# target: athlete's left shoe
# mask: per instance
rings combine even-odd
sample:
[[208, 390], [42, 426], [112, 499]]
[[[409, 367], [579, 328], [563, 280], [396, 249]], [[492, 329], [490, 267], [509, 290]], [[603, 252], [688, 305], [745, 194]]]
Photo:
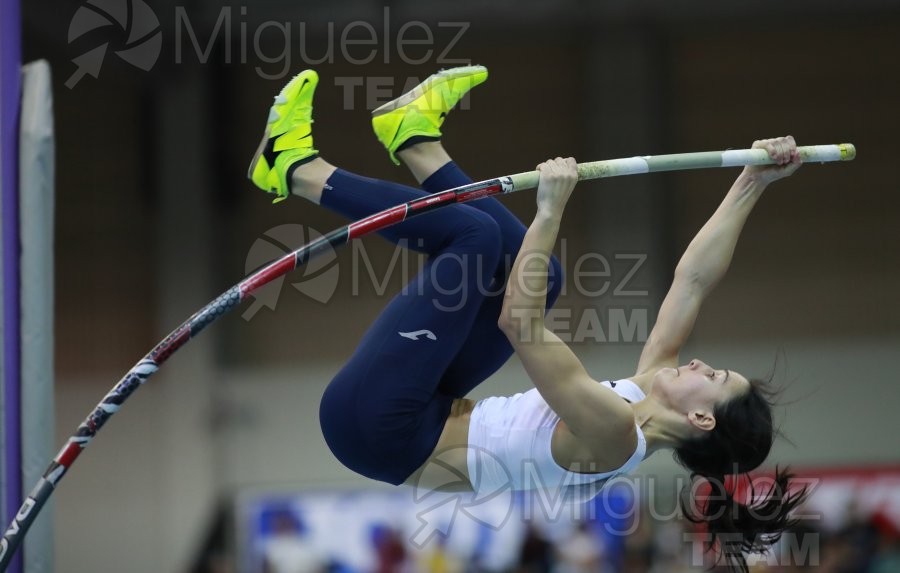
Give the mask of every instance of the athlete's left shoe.
[[286, 199], [290, 193], [287, 177], [289, 169], [298, 162], [312, 159], [318, 155], [318, 151], [313, 148], [313, 140], [311, 131], [312, 117], [312, 100], [318, 81], [318, 76], [314, 70], [305, 70], [293, 78], [276, 97], [270, 111], [264, 136], [250, 165], [248, 175], [255, 185], [267, 192], [277, 194], [274, 204]]
[[484, 66], [465, 66], [440, 71], [432, 75], [412, 90], [396, 99], [381, 106], [372, 112], [372, 123], [376, 136], [388, 151], [391, 159], [396, 164], [400, 165], [395, 153], [413, 138], [421, 140], [439, 140], [441, 136], [440, 128], [449, 112], [467, 92], [487, 79], [488, 71]]

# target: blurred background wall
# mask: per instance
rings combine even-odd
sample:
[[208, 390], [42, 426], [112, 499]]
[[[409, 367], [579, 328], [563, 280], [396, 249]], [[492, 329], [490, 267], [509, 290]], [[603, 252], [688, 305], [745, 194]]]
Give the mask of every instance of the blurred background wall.
[[[56, 350], [58, 442], [62, 441], [123, 372], [187, 316], [244, 276], [253, 244], [283, 224], [324, 232], [344, 224], [338, 217], [296, 198], [275, 206], [244, 178], [272, 98], [291, 75], [312, 64], [322, 77], [316, 98], [315, 143], [329, 161], [362, 174], [414, 184], [408, 173], [391, 165], [370, 130], [368, 112], [439, 68], [471, 62], [489, 66], [491, 77], [446, 124], [444, 144], [475, 180], [522, 171], [553, 155], [589, 160], [662, 153], [749, 147], [754, 139], [792, 133], [801, 144], [854, 142], [860, 158], [848, 164], [807, 167], [767, 192], [745, 230], [729, 275], [706, 305], [685, 358], [698, 356], [711, 363], [774, 379], [785, 387], [780, 417], [784, 434], [768, 463], [826, 466], [897, 462], [900, 337], [900, 239], [896, 157], [900, 156], [900, 74], [894, 60], [900, 46], [900, 3], [763, 2], [731, 8], [722, 3], [457, 2], [279, 2], [148, 2], [159, 23], [135, 8], [128, 16], [161, 33], [161, 51], [147, 72], [115, 55], [129, 46], [128, 28], [116, 23], [68, 43], [70, 22], [81, 3], [24, 2], [24, 59], [48, 58], [54, 67], [58, 158]], [[290, 287], [311, 277], [288, 276], [273, 309], [261, 305], [248, 321], [237, 311], [183, 350], [108, 426], [56, 494], [57, 562], [64, 571], [186, 571], [206, 535], [217, 503], [245, 487], [364, 483], [332, 458], [318, 432], [318, 397], [378, 310], [403, 282], [399, 272], [387, 273], [394, 251], [373, 237], [335, 257], [340, 279], [325, 303]], [[607, 341], [595, 334], [573, 343], [593, 374], [603, 379], [631, 375], [641, 347], [641, 325], [650, 326], [681, 251], [715, 207], [737, 172], [708, 170], [583, 183], [569, 205], [562, 234], [568, 272], [589, 252], [610, 262], [612, 287], [601, 297], [569, 290], [557, 306], [572, 319], [560, 328], [575, 331], [579, 317], [599, 315]], [[475, 396], [524, 391], [530, 384], [515, 359]], [[69, 88], [79, 55], [103, 42], [110, 43], [98, 77], [84, 76]], [[633, 321], [633, 333], [610, 337], [610, 308]], [[503, 199], [524, 219], [532, 216], [533, 194]], [[671, 461], [660, 457], [643, 470], [663, 477], [681, 474]], [[369, 23], [378, 35], [375, 46], [347, 44], [369, 35], [357, 22]], [[398, 30], [427, 43], [397, 48]], [[383, 293], [362, 261], [388, 280]], [[295, 247], [306, 240], [296, 227], [289, 229]]]

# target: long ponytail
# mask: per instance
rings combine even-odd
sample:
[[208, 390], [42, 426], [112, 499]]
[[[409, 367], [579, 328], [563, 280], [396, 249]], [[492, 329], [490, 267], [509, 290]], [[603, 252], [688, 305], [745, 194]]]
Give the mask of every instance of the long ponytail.
[[751, 379], [749, 391], [717, 407], [714, 412], [716, 427], [700, 437], [685, 441], [676, 448], [673, 455], [678, 462], [691, 471], [693, 480], [704, 478], [709, 485], [709, 494], [705, 499], [698, 499], [691, 493], [698, 490], [694, 486], [681, 495], [682, 511], [686, 518], [696, 523], [704, 523], [709, 535], [707, 550], [715, 549], [731, 568], [744, 573], [748, 571], [745, 553], [764, 553], [794, 521], [789, 516], [790, 512], [806, 498], [806, 488], [796, 492], [790, 492], [790, 472], [777, 469], [771, 488], [759, 497], [751, 486], [749, 505], [735, 499], [733, 491], [728, 491], [725, 475], [743, 474], [757, 468], [769, 454], [776, 432], [773, 425], [772, 408], [776, 394], [767, 388], [767, 382]]
[[764, 554], [771, 545], [778, 541], [784, 531], [797, 522], [789, 514], [807, 497], [806, 489], [791, 493], [789, 489], [792, 476], [789, 471], [776, 468], [774, 479], [768, 491], [757, 492], [752, 481], [748, 479], [750, 502], [745, 504], [736, 499], [734, 490], [730, 491], [725, 475], [707, 476], [692, 474], [694, 480], [703, 479], [708, 485], [707, 493], [701, 496], [695, 495], [698, 490], [696, 486], [682, 492], [681, 505], [684, 516], [690, 521], [703, 525], [708, 535], [705, 550], [717, 552], [719, 560], [723, 560], [733, 571], [748, 572], [746, 554]]

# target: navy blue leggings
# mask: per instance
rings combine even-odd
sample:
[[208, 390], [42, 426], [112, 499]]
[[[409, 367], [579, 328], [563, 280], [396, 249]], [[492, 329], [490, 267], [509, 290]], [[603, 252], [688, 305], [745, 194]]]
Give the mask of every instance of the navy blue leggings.
[[[501, 367], [514, 351], [497, 325], [509, 272], [527, 228], [497, 200], [486, 197], [466, 205], [454, 205], [404, 221], [379, 233], [387, 239], [429, 255], [419, 275], [394, 297], [365, 334], [354, 354], [325, 390], [320, 406], [320, 422], [327, 445], [345, 466], [369, 478], [400, 485], [430, 456], [441, 434], [454, 398], [461, 398]], [[390, 207], [426, 195], [472, 182], [452, 161], [422, 183], [423, 191], [338, 170], [326, 182], [320, 204], [355, 221]], [[548, 307], [554, 303], [562, 287], [562, 266], [554, 256], [548, 271]]]

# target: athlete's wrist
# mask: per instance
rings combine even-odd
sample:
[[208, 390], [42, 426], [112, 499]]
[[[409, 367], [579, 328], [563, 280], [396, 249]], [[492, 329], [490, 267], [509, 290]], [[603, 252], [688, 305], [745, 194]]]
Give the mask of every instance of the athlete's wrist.
[[738, 177], [735, 182], [735, 186], [740, 192], [743, 197], [749, 195], [756, 196], [761, 195], [765, 190], [770, 182], [762, 175], [745, 169]]
[[561, 221], [563, 213], [563, 209], [549, 206], [540, 206], [534, 218], [534, 224], [544, 226], [550, 225], [558, 227]]

